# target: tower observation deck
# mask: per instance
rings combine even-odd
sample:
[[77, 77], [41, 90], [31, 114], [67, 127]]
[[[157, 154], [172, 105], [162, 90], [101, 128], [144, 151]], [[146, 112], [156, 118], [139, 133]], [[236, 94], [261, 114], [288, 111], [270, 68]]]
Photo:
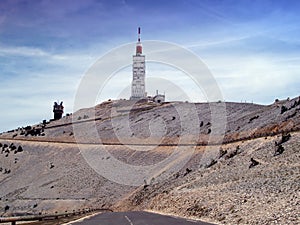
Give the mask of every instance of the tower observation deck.
[[141, 30], [139, 26], [138, 31], [138, 41], [136, 44], [136, 53], [133, 57], [133, 64], [132, 69], [133, 75], [131, 91], [131, 95], [130, 100], [137, 100], [141, 99], [146, 98], [145, 85], [145, 55], [142, 55], [142, 44], [140, 38], [140, 32]]

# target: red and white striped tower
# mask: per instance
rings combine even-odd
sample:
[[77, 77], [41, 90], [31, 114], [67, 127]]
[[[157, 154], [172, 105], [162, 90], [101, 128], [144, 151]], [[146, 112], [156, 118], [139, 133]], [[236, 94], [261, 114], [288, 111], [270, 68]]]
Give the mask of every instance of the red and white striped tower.
[[139, 26], [138, 31], [138, 41], [136, 44], [136, 53], [133, 57], [133, 65], [132, 69], [133, 73], [133, 77], [131, 91], [131, 95], [130, 99], [132, 100], [136, 100], [146, 98], [145, 85], [145, 55], [142, 55], [142, 45], [140, 36], [141, 32], [140, 33], [141, 30]]
[[138, 31], [138, 41], [136, 45], [136, 55], [141, 55], [142, 53], [142, 45], [140, 41], [140, 30], [141, 30], [139, 26]]

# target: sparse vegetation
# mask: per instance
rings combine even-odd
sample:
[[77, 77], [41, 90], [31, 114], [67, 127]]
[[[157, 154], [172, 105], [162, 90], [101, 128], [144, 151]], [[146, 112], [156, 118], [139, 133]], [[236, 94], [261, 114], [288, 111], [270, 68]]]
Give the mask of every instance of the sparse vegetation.
[[235, 150], [232, 151], [225, 155], [225, 159], [229, 159], [234, 157], [235, 156], [239, 153], [240, 148], [238, 145], [235, 149]]
[[217, 162], [217, 160], [213, 159], [212, 159], [209, 164], [206, 165], [206, 168], [208, 168], [216, 164]]
[[51, 161], [49, 168], [52, 169], [55, 167], [53, 163]]
[[[279, 218], [278, 223], [284, 224], [287, 218], [295, 224], [294, 202], [298, 202], [295, 193], [295, 176], [297, 172], [295, 168], [299, 146], [299, 122], [298, 107], [293, 99], [288, 103], [284, 103], [287, 108], [296, 107], [282, 116], [278, 116], [282, 102], [267, 107], [256, 105], [245, 104], [236, 107], [235, 104], [228, 103], [228, 126], [224, 128], [227, 132], [220, 149], [213, 147], [208, 159], [202, 158], [204, 149], [209, 153], [209, 148], [205, 149], [205, 142], [212, 130], [210, 122], [214, 123], [205, 104], [196, 105], [200, 120], [196, 125], [200, 131], [200, 143], [191, 159], [184, 168], [164, 180], [156, 179], [143, 188], [143, 184], [137, 189], [112, 183], [104, 179], [91, 169], [82, 158], [77, 148], [72, 144], [61, 143], [52, 145], [51, 141], [73, 142], [72, 124], [63, 125], [70, 122], [70, 118], [52, 123], [46, 127], [47, 137], [43, 138], [38, 137], [34, 138], [29, 137], [26, 143], [26, 154], [18, 154], [19, 150], [18, 145], [26, 138], [21, 136], [19, 132], [29, 133], [33, 130], [41, 129], [41, 137], [44, 131], [39, 127], [35, 125], [26, 130], [22, 128], [18, 129], [18, 135], [13, 142], [5, 140], [0, 146], [1, 168], [1, 175], [7, 184], [7, 191], [5, 185], [1, 186], [3, 193], [11, 193], [11, 196], [1, 196], [3, 200], [1, 206], [3, 214], [5, 204], [9, 204], [13, 210], [15, 201], [20, 196], [43, 196], [45, 192], [54, 206], [58, 203], [69, 209], [69, 205], [65, 206], [65, 195], [73, 199], [74, 205], [81, 204], [82, 200], [88, 204], [110, 207], [111, 202], [122, 202], [119, 196], [130, 196], [120, 205], [120, 210], [139, 210], [150, 209], [186, 216], [192, 215], [199, 216], [205, 215], [209, 220], [223, 223], [242, 224], [248, 222], [252, 224], [268, 224], [259, 213], [261, 202], [269, 203], [266, 212], [271, 209], [270, 217], [274, 214]], [[109, 112], [112, 103], [97, 108], [96, 115], [96, 125], [102, 140], [107, 141], [107, 149], [114, 154], [116, 158], [130, 164], [139, 165], [146, 165], [143, 160], [150, 160], [149, 165], [168, 156], [181, 135], [187, 134], [187, 129], [177, 129], [181, 122], [175, 111], [171, 111], [167, 104], [158, 106], [152, 110], [138, 110], [130, 112], [130, 129], [125, 135], [122, 129], [124, 124], [118, 123], [116, 127], [112, 127]], [[167, 134], [161, 145], [146, 155], [141, 152], [135, 153], [125, 145], [114, 146], [115, 136], [113, 132], [118, 129], [120, 134], [127, 138], [126, 142], [139, 140], [130, 136], [145, 137], [149, 131], [148, 123], [157, 115], [164, 119]], [[29, 177], [28, 181], [24, 181], [26, 193], [22, 194], [13, 182], [20, 177]], [[76, 131], [76, 136], [87, 139], [87, 143], [98, 143], [89, 134], [89, 130], [83, 130], [82, 133]], [[29, 210], [40, 209], [42, 205], [35, 200], [30, 200]], [[92, 115], [88, 109], [74, 114], [75, 119], [80, 115], [84, 120], [86, 115]], [[125, 111], [118, 114], [114, 118], [117, 123], [129, 114]], [[82, 120], [76, 124], [84, 128], [90, 122]], [[30, 177], [38, 177], [42, 172], [43, 178], [38, 181]], [[41, 145], [36, 145], [32, 140], [42, 140]], [[162, 124], [152, 124], [163, 131]], [[11, 138], [14, 133], [9, 134], [5, 133], [3, 139], [7, 137]], [[198, 199], [204, 202], [207, 207], [203, 208]], [[87, 196], [94, 196], [97, 201]], [[106, 155], [102, 160], [108, 160]], [[246, 208], [251, 208], [250, 214]], [[140, 103], [139, 107], [146, 107]], [[275, 139], [278, 143], [274, 147]], [[281, 213], [285, 209], [291, 210]], [[38, 203], [35, 209], [34, 203]], [[104, 119], [99, 121], [100, 116]], [[3, 149], [5, 142], [7, 146]], [[259, 204], [255, 201], [259, 199]]]
[[255, 116], [250, 118], [248, 123], [250, 123], [254, 120], [259, 118], [259, 115]]
[[294, 117], [295, 115], [296, 117], [297, 111], [295, 111], [295, 112], [287, 116], [286, 119], [287, 120]]
[[219, 158], [221, 158], [225, 155], [227, 154], [227, 150], [222, 150], [224, 149], [220, 148], [219, 153]]
[[7, 204], [4, 208], [4, 210], [5, 212], [9, 210], [10, 208]]
[[186, 170], [184, 174], [183, 175], [184, 177], [190, 173], [192, 172], [192, 170], [188, 168], [186, 168]]
[[286, 106], [282, 105], [281, 108], [281, 114], [283, 114], [287, 111], [292, 109], [298, 106], [299, 104], [300, 106], [300, 96], [299, 99], [294, 101], [294, 102], [289, 108]]
[[252, 158], [250, 159], [251, 163], [249, 166], [249, 169], [255, 167], [255, 166], [259, 165], [259, 162], [256, 160]]
[[277, 156], [283, 153], [285, 149], [284, 148], [281, 144], [277, 146], [276, 145], [276, 149], [274, 155], [275, 156]]
[[288, 112], [288, 108], [286, 106], [282, 106], [281, 109], [281, 114], [284, 114], [287, 110]]
[[290, 133], [283, 133], [281, 136], [281, 140], [278, 142], [275, 141], [275, 146], [278, 146], [288, 141], [291, 137]]

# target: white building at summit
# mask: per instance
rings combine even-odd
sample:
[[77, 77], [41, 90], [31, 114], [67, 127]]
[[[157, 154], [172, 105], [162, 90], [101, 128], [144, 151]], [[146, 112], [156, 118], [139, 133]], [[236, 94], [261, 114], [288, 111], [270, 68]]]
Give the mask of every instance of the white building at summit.
[[133, 65], [132, 69], [133, 73], [133, 77], [131, 91], [131, 95], [130, 100], [137, 100], [146, 98], [145, 85], [145, 55], [142, 55], [142, 44], [140, 40], [140, 26], [138, 29], [138, 41], [136, 45], [136, 53], [133, 57]]

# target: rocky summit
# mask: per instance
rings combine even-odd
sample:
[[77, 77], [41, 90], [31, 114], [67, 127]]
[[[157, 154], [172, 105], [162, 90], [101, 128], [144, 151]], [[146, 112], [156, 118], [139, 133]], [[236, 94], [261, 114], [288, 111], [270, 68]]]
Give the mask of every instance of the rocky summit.
[[[91, 108], [81, 109], [58, 120], [43, 121], [39, 124], [25, 126], [0, 134], [0, 216], [22, 215], [71, 211], [86, 208], [109, 208], [115, 211], [146, 210], [207, 221], [218, 224], [300, 224], [299, 216], [300, 164], [300, 97], [281, 101], [277, 100], [272, 104], [267, 106], [248, 103], [215, 102], [209, 103], [167, 102], [163, 103], [137, 102], [122, 100], [104, 102]], [[110, 162], [118, 162], [129, 171], [111, 167]], [[168, 162], [161, 167], [154, 167], [161, 162]]]

